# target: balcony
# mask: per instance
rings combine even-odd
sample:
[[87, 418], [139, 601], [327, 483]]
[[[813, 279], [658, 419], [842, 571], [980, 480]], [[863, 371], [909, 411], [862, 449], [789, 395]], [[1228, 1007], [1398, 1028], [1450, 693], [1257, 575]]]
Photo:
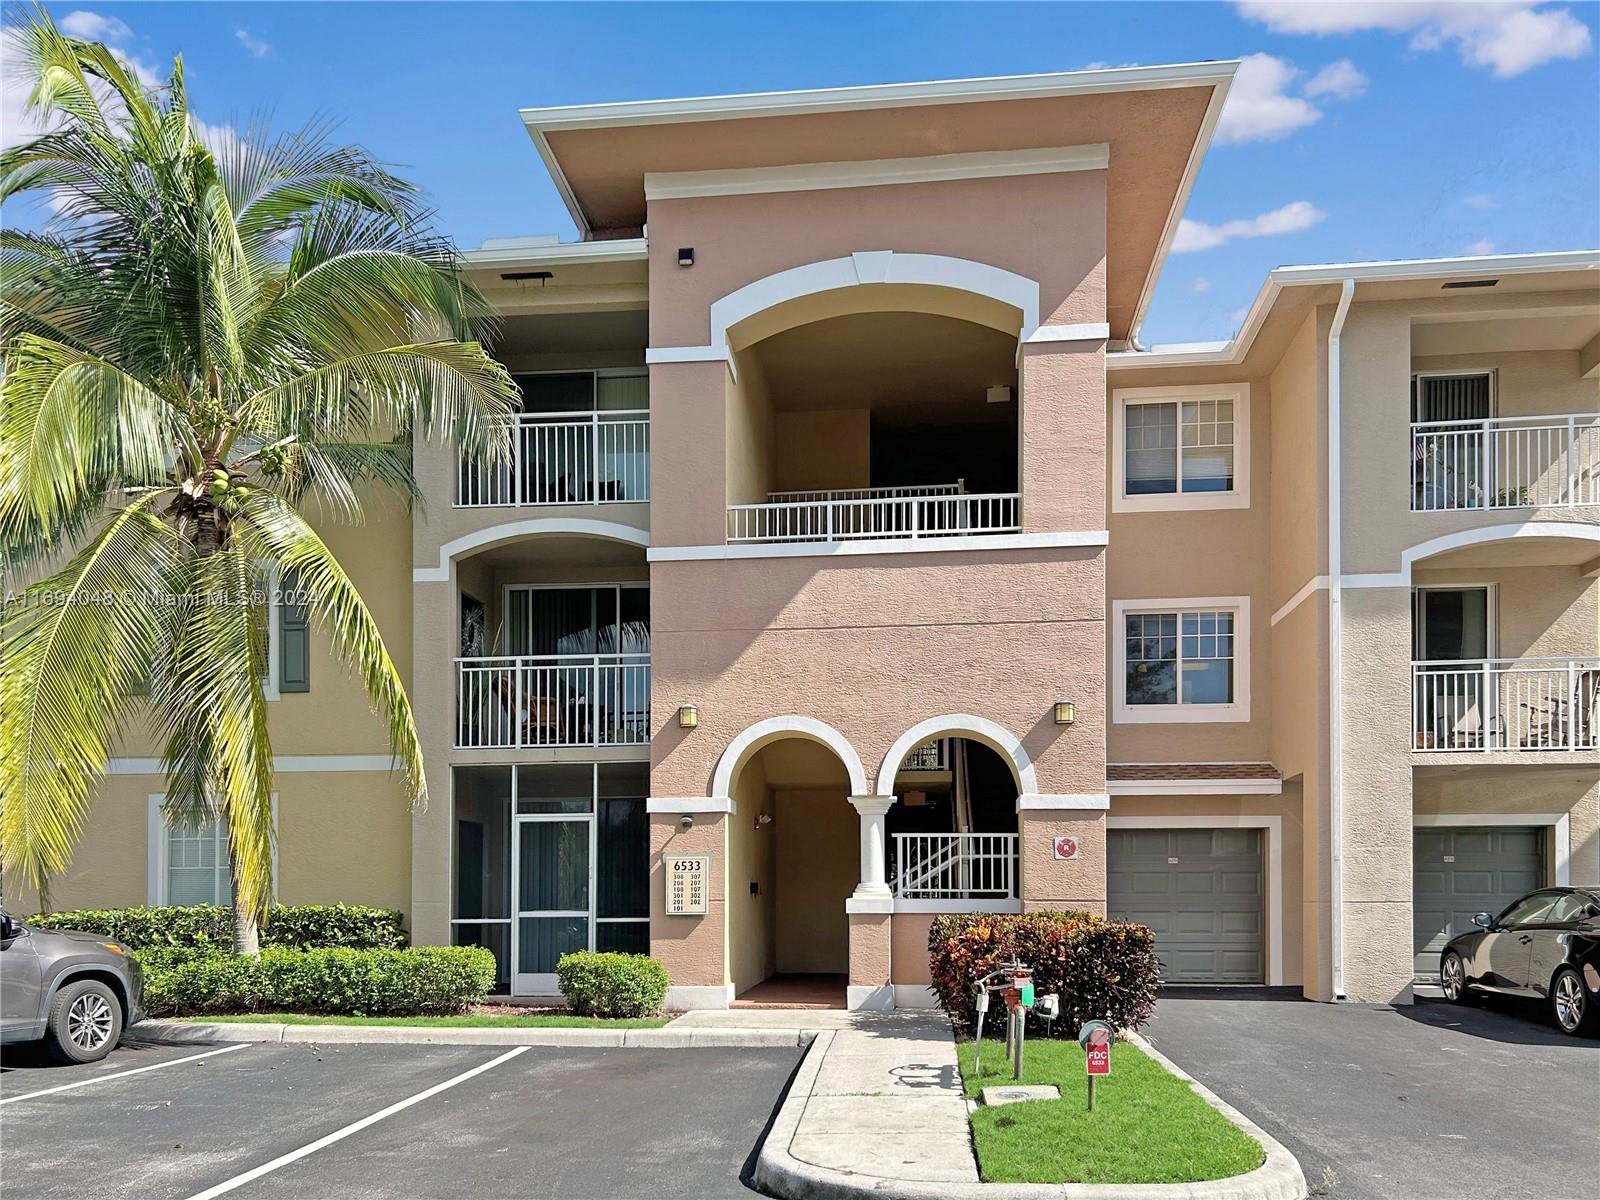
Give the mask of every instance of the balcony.
[[1600, 748], [1600, 657], [1413, 662], [1414, 748], [1420, 752], [1473, 752], [1592, 751]]
[[649, 500], [649, 409], [610, 409], [602, 411], [552, 414], [524, 413], [509, 419], [511, 427], [511, 457], [509, 463], [485, 465], [462, 459], [458, 470], [457, 507], [501, 507], [645, 502]]
[[1020, 528], [1018, 493], [966, 494], [961, 482], [943, 485], [779, 492], [769, 493], [769, 503], [728, 505], [728, 542], [737, 544], [760, 543], [836, 542], [871, 539], [919, 539], [1016, 532]]
[[650, 655], [646, 654], [562, 654], [537, 656], [460, 658], [456, 660], [457, 727], [455, 744], [458, 749], [512, 749], [648, 745], [649, 738]]
[[1531, 417], [1507, 417], [1467, 421], [1430, 421], [1411, 424], [1413, 474], [1412, 511], [1448, 511], [1539, 507], [1565, 507], [1600, 504], [1600, 415], [1590, 413]]
[[893, 894], [901, 900], [942, 901], [1013, 901], [1017, 899], [1017, 862], [1018, 834], [1012, 833], [894, 833], [890, 875]]

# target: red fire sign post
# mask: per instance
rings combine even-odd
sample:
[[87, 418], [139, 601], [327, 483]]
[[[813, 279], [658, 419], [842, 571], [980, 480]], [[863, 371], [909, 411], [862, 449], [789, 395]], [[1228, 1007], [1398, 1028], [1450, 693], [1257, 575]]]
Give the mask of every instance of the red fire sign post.
[[1111, 1072], [1111, 1050], [1115, 1032], [1108, 1023], [1100, 1020], [1092, 1020], [1083, 1024], [1079, 1032], [1080, 1047], [1084, 1048], [1088, 1091], [1088, 1109], [1091, 1113], [1094, 1108], [1096, 1079], [1101, 1076], [1108, 1076]]

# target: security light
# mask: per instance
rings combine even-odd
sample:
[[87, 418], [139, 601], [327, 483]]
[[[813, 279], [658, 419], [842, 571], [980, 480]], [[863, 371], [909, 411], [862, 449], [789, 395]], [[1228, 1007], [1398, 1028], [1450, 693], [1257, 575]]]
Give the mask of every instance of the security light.
[[1075, 702], [1068, 700], [1058, 700], [1054, 705], [1054, 722], [1059, 725], [1068, 726], [1075, 722]]

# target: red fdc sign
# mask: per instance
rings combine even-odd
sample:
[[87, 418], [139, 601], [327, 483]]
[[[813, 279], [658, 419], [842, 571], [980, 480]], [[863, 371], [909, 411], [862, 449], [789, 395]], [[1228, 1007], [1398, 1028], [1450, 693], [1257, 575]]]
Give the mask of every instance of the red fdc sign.
[[1111, 1074], [1111, 1036], [1109, 1030], [1096, 1029], [1091, 1032], [1088, 1044], [1085, 1048], [1086, 1060], [1086, 1071], [1089, 1076], [1102, 1076]]

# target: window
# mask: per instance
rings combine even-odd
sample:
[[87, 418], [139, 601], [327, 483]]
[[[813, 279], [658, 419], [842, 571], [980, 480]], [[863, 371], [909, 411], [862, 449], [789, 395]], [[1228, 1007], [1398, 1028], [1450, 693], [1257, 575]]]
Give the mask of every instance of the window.
[[[149, 799], [149, 832], [147, 894], [150, 905], [232, 904], [232, 896], [225, 823], [217, 816], [192, 826], [168, 821], [163, 809], [164, 795], [151, 795]], [[277, 797], [274, 793], [272, 803], [276, 822]], [[274, 887], [276, 883], [276, 861], [274, 857]]]
[[1247, 596], [1204, 600], [1116, 601], [1113, 607], [1116, 670], [1114, 718], [1122, 723], [1214, 721], [1249, 720], [1249, 602]]
[[1552, 909], [1559, 893], [1542, 892], [1525, 897], [1512, 905], [1502, 913], [1497, 923], [1504, 926], [1513, 926], [1538, 923], [1543, 921], [1547, 912]]
[[1574, 892], [1560, 895], [1549, 913], [1542, 918], [1544, 924], [1563, 924], [1578, 921], [1593, 912], [1596, 906], [1582, 894]]
[[1119, 389], [1113, 394], [1113, 511], [1238, 508], [1248, 506], [1249, 442], [1248, 386], [1241, 385]]

